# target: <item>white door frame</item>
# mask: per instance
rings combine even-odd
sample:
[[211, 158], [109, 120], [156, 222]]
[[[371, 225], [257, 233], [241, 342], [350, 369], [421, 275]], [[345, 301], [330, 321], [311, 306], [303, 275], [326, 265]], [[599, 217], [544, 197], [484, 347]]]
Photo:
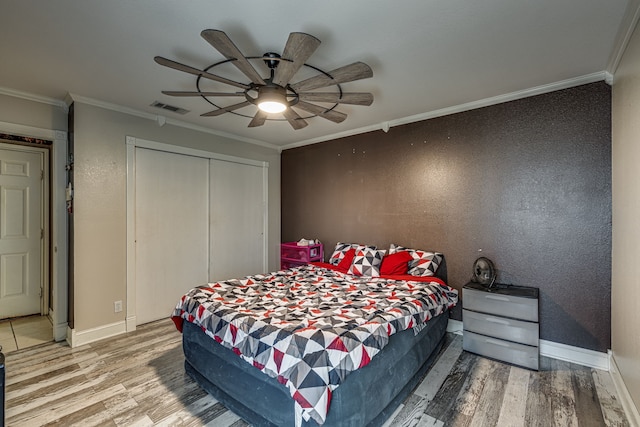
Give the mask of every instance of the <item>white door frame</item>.
[[50, 267], [51, 271], [49, 275], [51, 279], [52, 291], [49, 314], [53, 325], [53, 337], [56, 342], [66, 340], [67, 328], [68, 290], [68, 263], [67, 220], [65, 192], [66, 184], [67, 143], [67, 132], [40, 128], [4, 122], [0, 122], [0, 132], [10, 134], [49, 140], [53, 141], [53, 146], [51, 151], [50, 192], [50, 213], [49, 224], [51, 232], [46, 234], [51, 235], [47, 247], [48, 253], [47, 262], [51, 259]]
[[126, 141], [127, 165], [127, 189], [126, 216], [127, 224], [126, 235], [127, 247], [126, 256], [127, 260], [126, 309], [126, 332], [135, 331], [137, 322], [136, 315], [136, 287], [135, 226], [135, 152], [137, 147], [210, 159], [214, 159], [262, 167], [263, 171], [263, 198], [264, 202], [263, 211], [264, 224], [263, 243], [263, 270], [267, 271], [268, 259], [268, 172], [269, 162], [259, 161], [173, 145], [127, 136]]
[[42, 168], [43, 174], [41, 182], [41, 199], [40, 226], [44, 232], [40, 244], [40, 284], [41, 288], [40, 293], [40, 315], [49, 315], [50, 298], [49, 291], [49, 282], [50, 273], [49, 268], [50, 240], [49, 236], [50, 230], [50, 208], [49, 204], [50, 198], [49, 153], [49, 149], [34, 145], [34, 146], [15, 144], [1, 141], [0, 144], [0, 149], [32, 153], [42, 154]]

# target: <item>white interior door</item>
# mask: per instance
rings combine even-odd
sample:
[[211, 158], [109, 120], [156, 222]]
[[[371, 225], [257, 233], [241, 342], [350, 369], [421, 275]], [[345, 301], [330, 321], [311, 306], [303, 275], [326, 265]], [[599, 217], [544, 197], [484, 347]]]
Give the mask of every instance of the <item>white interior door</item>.
[[222, 280], [243, 277], [247, 275], [266, 272], [266, 242], [265, 227], [266, 217], [265, 180], [263, 167], [220, 160], [211, 159], [210, 202], [210, 281]]
[[208, 267], [209, 233], [208, 229], [209, 191], [209, 159], [136, 147], [135, 154], [135, 238], [136, 256], [135, 269], [136, 291], [136, 323], [141, 324], [168, 317], [182, 295], [193, 287], [206, 283], [208, 278]]
[[37, 314], [41, 312], [42, 272], [43, 204], [43, 153], [4, 149], [0, 149], [0, 318]]

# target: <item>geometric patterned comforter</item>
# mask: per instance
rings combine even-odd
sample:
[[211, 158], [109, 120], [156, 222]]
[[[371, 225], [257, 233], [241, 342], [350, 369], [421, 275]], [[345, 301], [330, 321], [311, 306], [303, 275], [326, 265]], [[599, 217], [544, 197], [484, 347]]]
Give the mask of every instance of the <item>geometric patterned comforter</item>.
[[419, 326], [457, 303], [457, 291], [447, 286], [437, 278], [405, 276], [411, 281], [374, 277], [358, 277], [339, 272], [326, 266], [306, 265], [274, 273], [218, 282], [195, 288], [183, 296], [174, 310], [172, 317], [178, 329], [182, 331], [182, 321], [189, 321], [199, 326], [216, 341], [232, 350], [243, 359], [286, 386], [295, 402], [297, 424], [312, 418], [321, 425], [326, 418], [332, 393], [350, 372], [365, 366], [387, 344], [390, 334]]

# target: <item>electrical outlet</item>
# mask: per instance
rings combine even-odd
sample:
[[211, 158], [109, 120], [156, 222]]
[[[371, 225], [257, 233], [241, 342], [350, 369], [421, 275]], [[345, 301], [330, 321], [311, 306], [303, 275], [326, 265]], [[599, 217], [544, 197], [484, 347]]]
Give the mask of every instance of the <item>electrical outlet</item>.
[[121, 312], [122, 310], [122, 301], [115, 301], [114, 304], [114, 312]]

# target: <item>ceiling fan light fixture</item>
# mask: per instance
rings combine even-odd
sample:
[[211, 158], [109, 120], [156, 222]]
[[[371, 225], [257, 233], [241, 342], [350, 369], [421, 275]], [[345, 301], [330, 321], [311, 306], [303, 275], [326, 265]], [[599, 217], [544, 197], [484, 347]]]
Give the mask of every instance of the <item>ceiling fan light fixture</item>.
[[276, 101], [261, 101], [258, 105], [259, 108], [263, 111], [267, 113], [280, 113], [286, 110], [286, 105], [280, 102]]
[[260, 89], [257, 104], [259, 109], [267, 113], [280, 113], [286, 110], [288, 103], [286, 99], [284, 88], [265, 86]]

